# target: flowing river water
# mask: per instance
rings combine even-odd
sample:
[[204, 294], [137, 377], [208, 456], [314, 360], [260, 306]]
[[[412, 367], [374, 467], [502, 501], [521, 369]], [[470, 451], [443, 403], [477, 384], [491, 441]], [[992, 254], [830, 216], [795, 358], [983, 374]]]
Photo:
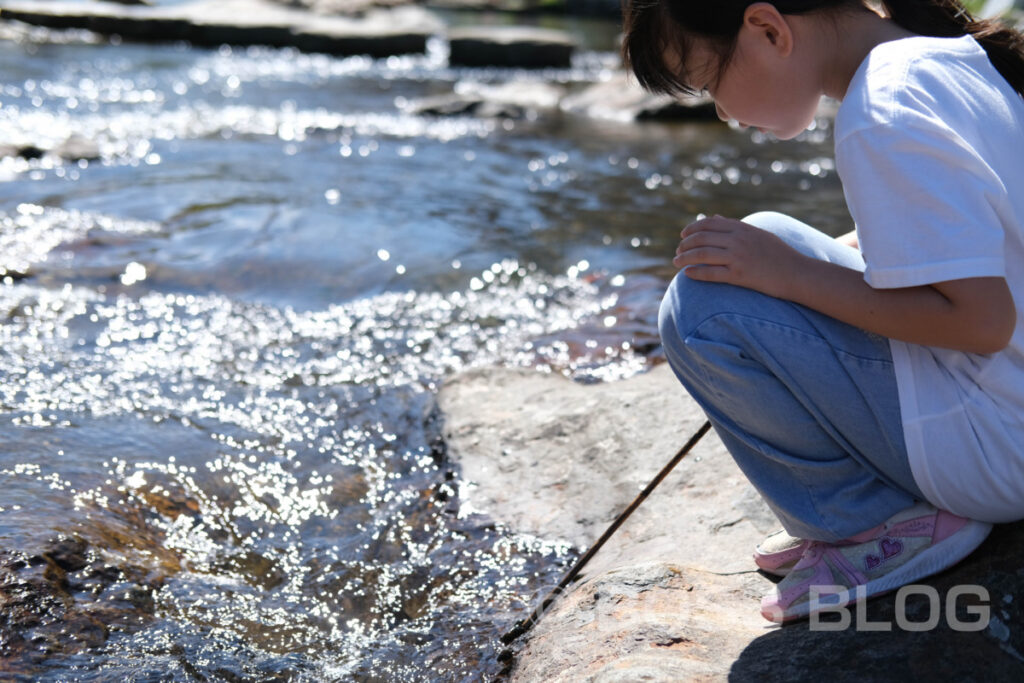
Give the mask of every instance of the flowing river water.
[[98, 143], [99, 159], [7, 158], [0, 162], [0, 594], [0, 678], [18, 680], [474, 680], [500, 671], [498, 637], [558, 580], [582, 549], [502, 527], [468, 505], [457, 466], [447, 461], [434, 397], [445, 379], [470, 366], [508, 363], [594, 383], [636, 374], [657, 358], [656, 311], [680, 228], [701, 212], [740, 215], [766, 208], [787, 211], [835, 234], [849, 227], [830, 157], [829, 121], [787, 144], [718, 124], [616, 124], [551, 112], [530, 119], [432, 118], [403, 113], [402, 102], [472, 84], [556, 82], [571, 90], [611, 77], [615, 26], [568, 24], [586, 44], [570, 69], [538, 72], [448, 68], [444, 41], [434, 41], [427, 54], [386, 59], [340, 58], [263, 48], [194, 49], [184, 45], [111, 44], [86, 34], [6, 28], [0, 47], [0, 142], [50, 147], [74, 134]]

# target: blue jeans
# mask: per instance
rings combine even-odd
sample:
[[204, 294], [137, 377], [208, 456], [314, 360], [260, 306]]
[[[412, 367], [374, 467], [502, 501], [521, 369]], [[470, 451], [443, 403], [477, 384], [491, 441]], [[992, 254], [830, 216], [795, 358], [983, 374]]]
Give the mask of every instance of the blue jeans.
[[[827, 541], [842, 540], [879, 524], [923, 497], [913, 478], [904, 443], [897, 390], [888, 340], [791, 302], [732, 285], [694, 281], [679, 273], [670, 285], [660, 308], [659, 325], [665, 354], [678, 379], [706, 413], [726, 448], [792, 536]], [[788, 216], [764, 211], [743, 220], [774, 233], [802, 253], [858, 270], [865, 269], [859, 252]]]

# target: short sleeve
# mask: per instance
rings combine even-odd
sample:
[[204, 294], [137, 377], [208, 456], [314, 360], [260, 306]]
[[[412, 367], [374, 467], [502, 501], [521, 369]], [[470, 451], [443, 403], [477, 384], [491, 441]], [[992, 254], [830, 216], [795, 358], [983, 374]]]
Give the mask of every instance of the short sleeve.
[[836, 146], [836, 161], [850, 212], [855, 222], [860, 246], [866, 262], [865, 281], [875, 288], [901, 288], [974, 277], [1005, 276], [1004, 233], [997, 209], [1007, 191], [997, 176], [971, 147], [949, 130], [922, 117], [921, 121], [876, 124], [848, 134]]

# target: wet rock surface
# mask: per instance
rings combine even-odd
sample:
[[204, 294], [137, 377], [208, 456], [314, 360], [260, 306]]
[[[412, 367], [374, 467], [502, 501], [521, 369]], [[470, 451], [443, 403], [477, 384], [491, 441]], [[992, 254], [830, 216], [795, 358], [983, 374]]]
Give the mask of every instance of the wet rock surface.
[[[772, 581], [756, 571], [749, 552], [777, 523], [712, 432], [687, 456], [593, 559], [581, 576], [517, 645], [508, 673], [513, 681], [740, 680], [819, 680], [824, 671], [837, 680], [1019, 680], [1024, 673], [1024, 523], [999, 526], [972, 556], [953, 569], [919, 583], [938, 591], [941, 614], [932, 615], [930, 598], [923, 594], [904, 596], [905, 608], [893, 594], [876, 598], [842, 630], [816, 630], [806, 621], [780, 628], [761, 619], [758, 602]], [[622, 382], [585, 386], [523, 370], [489, 369], [472, 371], [449, 381], [439, 394], [450, 455], [470, 485], [462, 494], [467, 503], [513, 528], [543, 537], [568, 539], [584, 551], [704, 421], [699, 409], [683, 393], [664, 364], [645, 374]], [[963, 631], [945, 613], [950, 594], [952, 608], [960, 622], [978, 621], [976, 609], [987, 605], [991, 614], [980, 630]], [[988, 594], [988, 602], [966, 595], [956, 598], [955, 586], [981, 586]], [[926, 632], [905, 624], [938, 619]], [[531, 605], [537, 605], [552, 586], [541, 588]]]
[[160, 566], [147, 562], [117, 561], [111, 552], [92, 546], [80, 536], [59, 535], [47, 540], [37, 552], [22, 553], [0, 550], [0, 677], [22, 673], [53, 657], [70, 655], [102, 646], [113, 634], [136, 632], [151, 622], [156, 608], [155, 595], [163, 585], [166, 574]]

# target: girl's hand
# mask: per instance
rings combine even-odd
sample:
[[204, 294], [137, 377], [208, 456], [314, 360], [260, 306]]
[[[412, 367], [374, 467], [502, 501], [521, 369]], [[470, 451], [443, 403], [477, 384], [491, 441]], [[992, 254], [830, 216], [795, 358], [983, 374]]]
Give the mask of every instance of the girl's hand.
[[778, 298], [789, 298], [786, 293], [791, 280], [800, 273], [801, 262], [807, 258], [773, 234], [737, 220], [715, 215], [690, 224], [682, 231], [673, 264], [683, 269], [686, 276], [696, 280], [728, 283], [752, 289]]

